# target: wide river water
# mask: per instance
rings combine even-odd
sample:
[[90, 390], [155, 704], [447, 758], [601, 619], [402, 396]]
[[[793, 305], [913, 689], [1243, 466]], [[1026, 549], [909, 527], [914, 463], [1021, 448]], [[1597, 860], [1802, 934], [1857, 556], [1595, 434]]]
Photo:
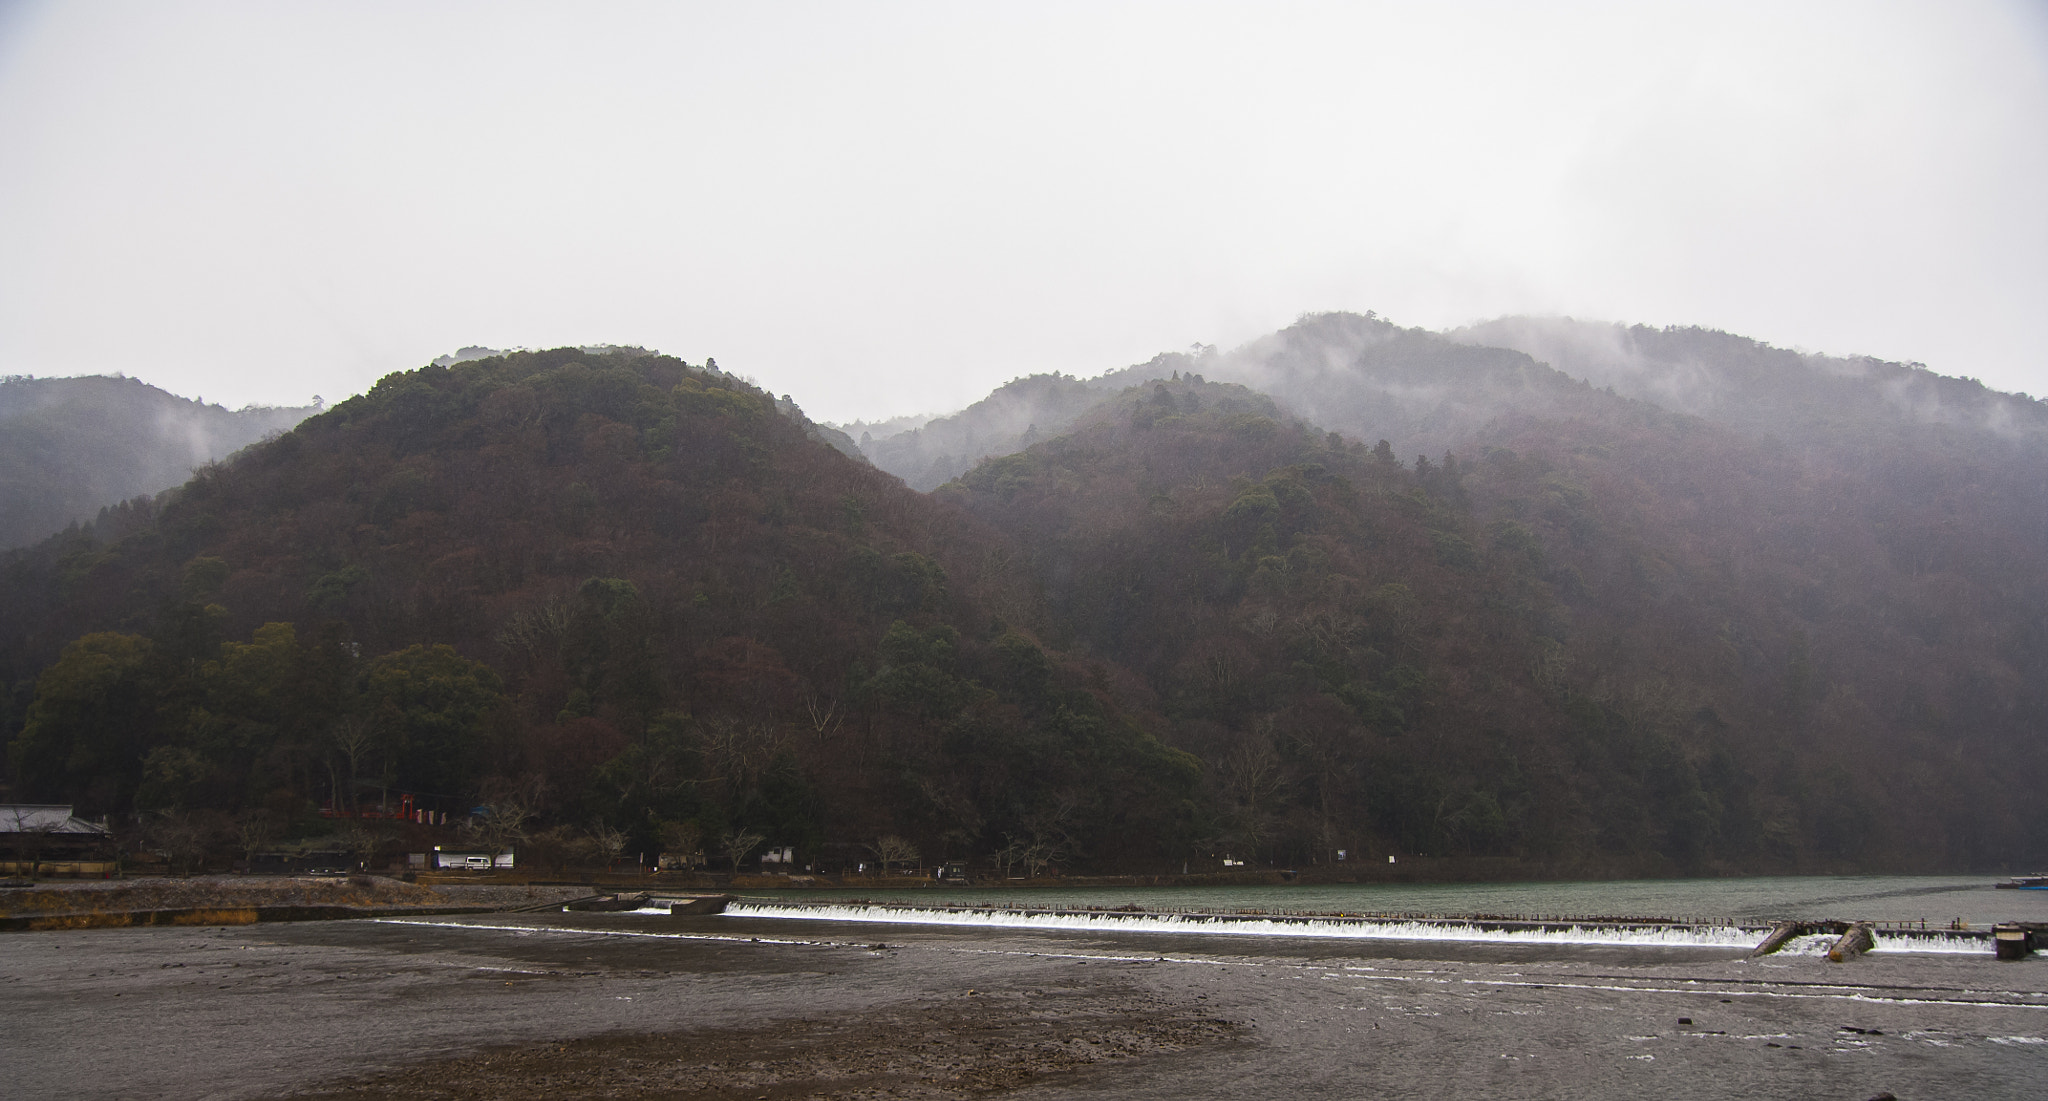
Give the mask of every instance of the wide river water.
[[[2048, 1095], [2048, 958], [1997, 962], [1984, 939], [1888, 946], [1839, 964], [1806, 947], [1752, 960], [1746, 934], [1491, 940], [1431, 933], [1427, 916], [1475, 914], [1757, 923], [1784, 918], [1983, 925], [2002, 920], [2048, 921], [2048, 893], [1993, 890], [1987, 877], [1852, 878], [1231, 889], [796, 891], [746, 897], [724, 916], [545, 912], [260, 925], [6, 934], [0, 942], [0, 1051], [9, 1097], [260, 1098], [343, 1088], [342, 1096], [967, 1097], [997, 1092], [1030, 1098], [1501, 1097], [2041, 1098]], [[955, 1089], [948, 1066], [1001, 1059], [1008, 1036], [1037, 1045], [1037, 1076]], [[1305, 934], [1289, 913], [1421, 916], [1343, 919], [1355, 932]], [[677, 1062], [617, 1059], [643, 1036], [671, 1045]], [[832, 1079], [850, 1051], [899, 1078]], [[1168, 911], [1230, 912], [1235, 926], [1176, 926]], [[496, 1067], [531, 1064], [536, 1077], [507, 1086]], [[995, 915], [994, 906], [1041, 908], [1025, 920]], [[1205, 1021], [1223, 1032], [1191, 1040]]]
[[1894, 923], [1924, 922], [1933, 927], [1959, 922], [1981, 927], [2000, 921], [2048, 921], [2048, 891], [1994, 889], [1992, 876], [1851, 876], [1458, 884], [1383, 884], [1226, 887], [1087, 888], [1044, 887], [786, 890], [741, 894], [751, 902], [807, 901], [840, 904], [859, 899], [890, 906], [999, 906], [1009, 908], [1112, 909], [1133, 904], [1152, 911], [1387, 914], [1452, 917], [1481, 915], [1532, 918], [1609, 918], [1696, 923], [1752, 923], [1782, 920], [1865, 920]]

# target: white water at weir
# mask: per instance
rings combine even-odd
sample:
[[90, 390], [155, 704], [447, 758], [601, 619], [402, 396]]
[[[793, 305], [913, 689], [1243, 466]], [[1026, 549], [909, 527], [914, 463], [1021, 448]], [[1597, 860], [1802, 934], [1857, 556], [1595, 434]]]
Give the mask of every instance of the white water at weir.
[[[1753, 949], [1768, 931], [1731, 925], [1633, 924], [1591, 921], [1530, 923], [1323, 916], [1282, 916], [965, 908], [948, 909], [833, 903], [797, 905], [738, 900], [725, 910], [727, 916], [769, 919], [1027, 930], [1059, 930], [1084, 932], [1449, 942], [1529, 945]], [[1875, 951], [1984, 955], [1989, 948], [1982, 939], [1931, 934], [1900, 936], [1879, 932]], [[1836, 937], [1817, 935], [1794, 938], [1782, 951], [1789, 954], [1824, 954]]]

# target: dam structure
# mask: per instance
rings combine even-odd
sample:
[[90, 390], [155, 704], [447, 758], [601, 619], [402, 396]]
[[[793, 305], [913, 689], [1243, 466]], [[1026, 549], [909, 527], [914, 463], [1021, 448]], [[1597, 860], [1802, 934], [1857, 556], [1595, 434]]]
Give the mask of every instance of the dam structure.
[[[1381, 913], [1156, 910], [1133, 907], [1081, 909], [1031, 906], [879, 904], [861, 901], [791, 901], [742, 896], [726, 906], [726, 916], [775, 920], [1098, 933], [1309, 938], [1328, 940], [1435, 942], [1522, 945], [1700, 948], [1750, 951], [1765, 943], [1787, 923], [1759, 921]], [[1869, 925], [1877, 953], [1989, 954], [1992, 929], [1928, 927], [1926, 922], [1875, 923], [1803, 921], [1797, 934], [1780, 938], [1774, 952], [1826, 955], [1845, 930], [1858, 925]]]

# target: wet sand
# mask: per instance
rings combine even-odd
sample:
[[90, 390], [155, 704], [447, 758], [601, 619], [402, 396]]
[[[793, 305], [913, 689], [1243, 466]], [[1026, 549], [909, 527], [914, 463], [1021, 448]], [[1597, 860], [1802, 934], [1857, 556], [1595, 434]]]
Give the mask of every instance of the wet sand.
[[1170, 1055], [1233, 1036], [1238, 1027], [1195, 1006], [1180, 1006], [1116, 980], [1065, 979], [1051, 983], [937, 993], [910, 1002], [863, 1011], [824, 1013], [748, 1027], [592, 1038], [505, 1047], [380, 1074], [311, 1095], [322, 1099], [478, 1099], [538, 1095], [552, 1097], [797, 1098], [944, 1098], [987, 1094], [1064, 1077], [1097, 1064]]
[[1749, 961], [1729, 952], [1322, 942], [893, 927], [630, 915], [498, 915], [467, 918], [31, 933], [0, 937], [0, 1026], [8, 1040], [9, 1097], [680, 1097], [1397, 1097], [2037, 1097], [2048, 1091], [2048, 961], [1881, 954], [1838, 966], [1810, 956]]

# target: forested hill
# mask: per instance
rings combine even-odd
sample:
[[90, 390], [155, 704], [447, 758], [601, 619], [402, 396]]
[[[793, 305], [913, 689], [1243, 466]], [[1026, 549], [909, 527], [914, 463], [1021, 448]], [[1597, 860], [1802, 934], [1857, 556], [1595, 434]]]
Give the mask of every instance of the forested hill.
[[182, 483], [200, 466], [220, 459], [269, 434], [286, 430], [317, 410], [313, 407], [253, 407], [237, 411], [182, 398], [128, 377], [41, 378], [10, 376], [0, 380], [0, 549], [28, 545], [78, 521], [91, 520], [101, 508], [141, 495], [153, 495]]
[[1744, 695], [1780, 708], [1777, 718], [1753, 720], [1791, 753], [1810, 748], [1830, 760], [1829, 772], [1802, 771], [1792, 801], [1812, 808], [1826, 788], [1842, 792], [1857, 834], [1911, 822], [1919, 845], [1946, 845], [1953, 863], [2000, 849], [2009, 833], [2044, 833], [2037, 791], [2048, 750], [2048, 470], [2040, 403], [1903, 365], [1797, 355], [1706, 330], [1629, 331], [1638, 391], [1649, 397], [1689, 373], [1701, 398], [1694, 416], [1610, 392], [1568, 372], [1589, 362], [1525, 340], [1566, 367], [1560, 371], [1515, 349], [1465, 345], [1369, 317], [1313, 316], [1203, 368], [1257, 381], [1328, 429], [1393, 438], [1401, 455], [1457, 455], [1465, 469], [1484, 474], [1502, 452], [1514, 456], [1524, 487], [1470, 492], [1477, 517], [1529, 526], [1552, 559], [1570, 567], [1558, 582], [1574, 613], [1558, 638], [1576, 667], [1613, 681], [1703, 685], [1710, 670], [1727, 679], [1715, 699]]
[[[1230, 353], [1175, 354], [1089, 382], [1041, 375], [954, 424], [1011, 447], [928, 495], [844, 453], [797, 408], [712, 369], [635, 351], [519, 353], [406, 372], [185, 484], [5, 558], [0, 573], [0, 662], [15, 792], [117, 813], [197, 808], [302, 817], [313, 804], [413, 791], [443, 807], [529, 810], [533, 843], [598, 828], [652, 849], [712, 835], [842, 854], [899, 834], [925, 855], [1150, 870], [1229, 855], [1290, 865], [1351, 853], [1523, 858], [1529, 868], [1578, 873], [2013, 869], [2048, 856], [2048, 481], [2020, 399], [1998, 395], [1908, 410], [1884, 389], [1916, 368], [1839, 370], [1710, 333], [1639, 334], [1635, 347], [1735, 356], [1709, 373], [1737, 396], [1678, 412], [1531, 357], [1352, 315], [1321, 315]], [[1016, 412], [1068, 421], [1033, 442]]]
[[721, 837], [859, 858], [881, 836], [908, 836], [931, 859], [1006, 850], [1021, 861], [1155, 862], [1181, 854], [1195, 823], [1196, 763], [1140, 730], [1106, 699], [1098, 671], [1044, 650], [1030, 636], [1031, 599], [1005, 568], [1013, 549], [970, 518], [831, 448], [788, 406], [726, 375], [667, 357], [566, 351], [500, 356], [398, 374], [279, 438], [202, 472], [153, 512], [144, 501], [7, 559], [0, 603], [0, 659], [15, 690], [10, 761], [22, 797], [78, 802], [83, 813], [177, 810], [301, 819], [321, 800], [346, 806], [401, 790], [459, 818], [482, 800], [500, 823], [530, 826], [534, 845], [589, 833], [628, 838], [642, 851], [719, 845]]
[[2048, 402], [1991, 390], [1972, 380], [1941, 376], [1918, 364], [1799, 353], [1710, 329], [1604, 325], [1557, 318], [1506, 318], [1442, 334], [1401, 327], [1370, 314], [1307, 315], [1294, 325], [1228, 352], [1171, 353], [1090, 379], [1043, 374], [1013, 381], [955, 415], [918, 421], [918, 429], [873, 434], [860, 448], [872, 461], [919, 489], [931, 489], [987, 457], [999, 457], [1062, 433], [1099, 400], [1129, 386], [1190, 374], [1245, 384], [1315, 424], [1371, 440], [1387, 438], [1403, 457], [1470, 449], [1501, 418], [1569, 416], [1604, 405], [1588, 389], [1611, 392], [1797, 453], [1825, 452], [1855, 466], [1870, 460], [1893, 468], [1923, 456], [1963, 464], [2022, 500], [2048, 490]]
[[1702, 423], [1557, 380], [1528, 365], [1532, 388], [1556, 387], [1569, 417], [1500, 420], [1466, 458], [1401, 464], [1391, 452], [1281, 415], [1266, 397], [1185, 377], [1134, 390], [1069, 436], [984, 465], [941, 492], [1027, 546], [1048, 605], [1047, 638], [1129, 667], [1128, 699], [1201, 757], [1222, 826], [1246, 848], [1302, 854], [1339, 848], [1518, 855], [1652, 868], [1954, 868], [2038, 857], [2044, 768], [2044, 577], [2037, 551], [2006, 545], [1975, 560], [1901, 561], [1869, 537], [1864, 490], [1810, 479], [1797, 462]]
[[[1949, 821], [1923, 827], [1952, 839], [1955, 852], [1984, 851], [2040, 802], [1991, 774], [2037, 775], [2048, 744], [2048, 448], [2042, 403], [1905, 365], [1798, 355], [1725, 334], [1689, 329], [1608, 331], [1644, 396], [1686, 394], [1694, 415], [1606, 391], [1572, 369], [1615, 380], [1623, 366], [1594, 364], [1587, 331], [1564, 324], [1485, 327], [1473, 339], [1510, 337], [1561, 362], [1562, 371], [1514, 349], [1466, 345], [1369, 317], [1325, 314], [1217, 359], [1207, 370], [1257, 380], [1331, 430], [1392, 438], [1400, 455], [1453, 453], [1477, 470], [1500, 448], [1535, 468], [1533, 492], [1473, 500], [1484, 516], [1527, 524], [1574, 567], [1567, 583], [1578, 593], [1575, 662], [1604, 673], [1646, 663], [1662, 678], [1730, 662], [1746, 692], [1800, 704], [1771, 729], [1790, 745], [1828, 745], [1865, 821], [1948, 811]], [[1903, 787], [1876, 783], [1877, 761], [1901, 761]]]
[[886, 431], [878, 437], [862, 426], [858, 448], [873, 464], [902, 478], [914, 490], [929, 491], [967, 471], [984, 458], [1009, 454], [1066, 431], [1076, 419], [1121, 386], [1109, 386], [1099, 380], [1085, 381], [1061, 374], [1041, 374], [1013, 380], [961, 412], [908, 424], [871, 426]]

